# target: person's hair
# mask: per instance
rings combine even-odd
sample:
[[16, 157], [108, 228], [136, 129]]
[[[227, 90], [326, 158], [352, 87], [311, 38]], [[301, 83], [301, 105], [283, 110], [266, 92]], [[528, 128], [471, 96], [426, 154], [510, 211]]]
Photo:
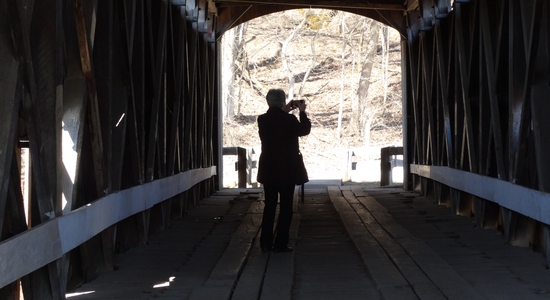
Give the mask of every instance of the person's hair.
[[280, 89], [270, 89], [267, 94], [266, 97], [267, 103], [269, 107], [278, 107], [280, 108], [285, 104], [286, 96], [284, 91]]

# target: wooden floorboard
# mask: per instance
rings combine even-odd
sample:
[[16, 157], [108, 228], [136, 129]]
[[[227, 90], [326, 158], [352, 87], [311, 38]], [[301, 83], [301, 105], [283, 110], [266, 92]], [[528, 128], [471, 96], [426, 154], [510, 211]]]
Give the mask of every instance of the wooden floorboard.
[[260, 252], [259, 239], [263, 200], [260, 188], [249, 194], [246, 190], [233, 191], [223, 190], [203, 201], [182, 219], [172, 221], [170, 228], [152, 235], [149, 245], [135, 248], [117, 256], [118, 271], [102, 272], [99, 278], [78, 288], [77, 292], [86, 292], [71, 299], [179, 299], [236, 299], [240, 300], [277, 299], [310, 300], [353, 299], [550, 299], [550, 272], [544, 268], [545, 260], [542, 254], [505, 244], [502, 236], [496, 231], [475, 228], [475, 221], [471, 218], [453, 215], [450, 208], [435, 204], [431, 198], [404, 191], [398, 188], [368, 188], [353, 186], [337, 186], [329, 187], [316, 184], [306, 187], [305, 201], [301, 203], [295, 199], [294, 217], [292, 223], [290, 245], [295, 251], [288, 253]]

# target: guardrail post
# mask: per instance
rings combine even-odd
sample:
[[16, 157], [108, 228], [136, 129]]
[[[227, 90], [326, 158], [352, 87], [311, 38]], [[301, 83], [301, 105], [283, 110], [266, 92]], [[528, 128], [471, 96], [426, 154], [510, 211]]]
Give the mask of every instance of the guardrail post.
[[240, 147], [224, 147], [222, 150], [222, 155], [237, 155], [237, 160], [236, 169], [238, 173], [238, 188], [247, 188], [247, 174], [248, 164], [247, 149]]
[[380, 164], [381, 170], [380, 186], [385, 186], [389, 185], [392, 181], [392, 167], [391, 157], [398, 155], [403, 155], [403, 147], [396, 147], [393, 146], [389, 147], [385, 147], [381, 148], [381, 154], [380, 156], [381, 160]]
[[247, 152], [245, 148], [238, 147], [237, 149], [238, 159], [238, 187], [241, 188], [246, 188], [247, 186]]

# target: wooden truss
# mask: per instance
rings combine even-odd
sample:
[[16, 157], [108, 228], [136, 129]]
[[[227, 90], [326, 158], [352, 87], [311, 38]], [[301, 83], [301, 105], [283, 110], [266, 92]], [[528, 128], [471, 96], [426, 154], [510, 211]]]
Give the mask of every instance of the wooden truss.
[[457, 214], [474, 216], [480, 228], [500, 228], [509, 242], [549, 252], [550, 225], [550, 159], [546, 153], [550, 148], [550, 119], [544, 115], [550, 111], [549, 3], [542, 0], [473, 0], [469, 1], [429, 0], [314, 1], [310, 0], [131, 0], [109, 1], [85, 0], [0, 0], [0, 258], [0, 298], [15, 297], [20, 282], [26, 299], [63, 299], [70, 282], [78, 283], [95, 279], [99, 265], [113, 269], [113, 254], [147, 242], [150, 231], [167, 226], [171, 217], [183, 215], [187, 209], [219, 186], [219, 168], [222, 152], [218, 99], [220, 86], [218, 39], [226, 30], [256, 17], [282, 10], [306, 7], [343, 10], [367, 16], [396, 28], [402, 36], [405, 187], [433, 195], [439, 203], [451, 206]]
[[[221, 153], [217, 98], [217, 46], [199, 26], [200, 15], [194, 6], [177, 5], [167, 0], [105, 1], [78, 0], [68, 1], [55, 0], [25, 1], [8, 0], [0, 2], [0, 173], [0, 256], [4, 262], [0, 266], [0, 299], [12, 297], [20, 277], [25, 299], [63, 299], [69, 281], [82, 282], [95, 278], [100, 265], [113, 269], [113, 254], [147, 242], [150, 231], [167, 226], [172, 217], [179, 216], [218, 186], [217, 167]], [[31, 187], [27, 195], [21, 188], [21, 175]], [[21, 161], [21, 149], [28, 149], [30, 159]], [[29, 174], [22, 174], [22, 164], [30, 165]]]
[[418, 40], [402, 44], [406, 87], [404, 89], [404, 111], [406, 167], [412, 164], [409, 171], [417, 175], [407, 178], [412, 187], [434, 195], [438, 202], [451, 206], [458, 215], [475, 215], [477, 226], [485, 228], [501, 228], [510, 243], [548, 251], [549, 200], [550, 182], [548, 150], [550, 146], [550, 137], [545, 129], [550, 127], [549, 119], [545, 115], [549, 110], [550, 81], [549, 32], [549, 4], [540, 0], [517, 1], [457, 1], [448, 17], [436, 20], [432, 29], [420, 32]]

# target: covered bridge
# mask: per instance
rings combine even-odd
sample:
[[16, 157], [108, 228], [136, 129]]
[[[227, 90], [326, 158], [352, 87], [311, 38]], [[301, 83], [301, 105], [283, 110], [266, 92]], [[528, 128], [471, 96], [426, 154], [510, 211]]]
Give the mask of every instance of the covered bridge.
[[15, 297], [16, 286], [21, 283], [25, 299], [63, 299], [70, 279], [76, 275], [92, 281], [100, 265], [113, 268], [114, 252], [147, 243], [150, 231], [162, 227], [220, 187], [222, 153], [220, 99], [220, 38], [226, 30], [256, 17], [283, 10], [308, 7], [348, 11], [377, 20], [396, 29], [402, 36], [404, 188], [432, 195], [439, 202], [453, 207], [455, 213], [474, 217], [480, 228], [500, 228], [508, 242], [546, 252], [550, 251], [550, 156], [550, 117], [550, 51], [549, 2], [541, 0], [367, 0], [344, 1], [306, 0], [137, 0], [108, 1], [80, 0], [3, 0], [0, 9], [0, 298]]

